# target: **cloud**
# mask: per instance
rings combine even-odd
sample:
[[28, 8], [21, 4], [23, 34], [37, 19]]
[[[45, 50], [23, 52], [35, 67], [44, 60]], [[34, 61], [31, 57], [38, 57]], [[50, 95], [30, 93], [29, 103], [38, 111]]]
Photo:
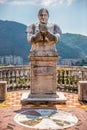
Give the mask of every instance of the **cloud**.
[[72, 4], [74, 0], [67, 0], [67, 4], [68, 6]]
[[69, 6], [73, 3], [74, 0], [0, 0], [0, 4], [9, 3], [7, 4], [21, 5], [37, 5], [48, 6], [52, 6], [61, 5], [65, 4]]
[[[60, 5], [64, 4], [64, 0], [42, 0], [41, 4], [45, 6], [51, 6], [49, 5], [53, 6]], [[67, 0], [65, 0], [65, 1], [66, 1]]]
[[28, 0], [24, 1], [25, 0], [12, 0], [14, 1], [10, 2], [11, 4], [18, 5], [34, 5], [34, 1], [32, 0], [33, 1]]
[[53, 4], [54, 2], [55, 4], [55, 0], [54, 1], [53, 3], [53, 0], [44, 0], [46, 1], [42, 0], [41, 5], [48, 6]]
[[0, 0], [1, 5], [2, 4], [6, 2], [6, 0]]
[[8, 4], [21, 5], [28, 5], [35, 4], [37, 0], [25, 0], [27, 1], [23, 0], [0, 0], [0, 4]]

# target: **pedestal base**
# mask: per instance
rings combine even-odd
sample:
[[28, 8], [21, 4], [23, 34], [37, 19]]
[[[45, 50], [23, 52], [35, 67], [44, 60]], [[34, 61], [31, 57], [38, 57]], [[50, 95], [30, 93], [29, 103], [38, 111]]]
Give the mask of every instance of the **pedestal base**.
[[24, 104], [30, 104], [28, 103], [33, 104], [59, 104], [57, 103], [62, 104], [66, 103], [66, 98], [62, 92], [57, 92], [56, 95], [47, 95], [49, 94], [45, 95], [41, 96], [42, 95], [32, 95], [28, 92], [24, 92], [26, 93], [23, 93], [21, 100], [21, 102], [24, 106]]

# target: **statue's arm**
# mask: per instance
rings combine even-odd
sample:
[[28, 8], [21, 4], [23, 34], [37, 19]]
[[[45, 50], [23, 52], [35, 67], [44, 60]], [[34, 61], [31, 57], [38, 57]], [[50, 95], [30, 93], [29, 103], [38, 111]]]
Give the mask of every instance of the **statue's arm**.
[[62, 33], [62, 32], [59, 26], [55, 24], [54, 25], [54, 34], [56, 38], [56, 42], [59, 42], [60, 36]]
[[62, 32], [59, 26], [55, 24], [53, 26], [53, 32], [49, 31], [47, 31], [46, 38], [46, 40], [50, 43], [58, 43], [60, 38], [60, 36], [62, 33]]
[[35, 24], [31, 24], [33, 25], [28, 26], [26, 30], [27, 36], [27, 38], [28, 42], [32, 44], [35, 43], [39, 42], [42, 38], [42, 37], [39, 31], [36, 33], [35, 30]]
[[31, 43], [31, 39], [33, 35], [34, 36], [33, 32], [32, 25], [31, 25], [27, 27], [26, 32], [27, 36], [27, 40], [30, 44]]

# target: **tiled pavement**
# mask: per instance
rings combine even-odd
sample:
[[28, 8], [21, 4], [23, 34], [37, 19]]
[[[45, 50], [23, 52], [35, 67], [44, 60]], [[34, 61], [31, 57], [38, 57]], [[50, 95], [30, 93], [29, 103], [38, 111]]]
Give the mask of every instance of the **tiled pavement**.
[[[70, 128], [66, 129], [67, 130], [87, 130], [87, 105], [78, 101], [78, 96], [77, 94], [69, 93], [64, 93], [67, 98], [67, 100], [66, 104], [52, 105], [53, 104], [45, 105], [30, 105], [22, 106], [20, 102], [20, 101], [22, 94], [25, 91], [16, 91], [12, 92], [8, 92], [7, 97], [5, 101], [0, 103], [0, 130], [33, 130], [33, 129], [25, 127], [18, 125], [15, 121], [14, 123], [14, 119], [13, 119], [15, 115], [23, 110], [26, 110], [30, 108], [51, 108], [62, 109], [71, 113], [75, 114], [78, 118], [79, 121], [78, 122], [76, 125]], [[44, 128], [42, 129], [44, 130]]]

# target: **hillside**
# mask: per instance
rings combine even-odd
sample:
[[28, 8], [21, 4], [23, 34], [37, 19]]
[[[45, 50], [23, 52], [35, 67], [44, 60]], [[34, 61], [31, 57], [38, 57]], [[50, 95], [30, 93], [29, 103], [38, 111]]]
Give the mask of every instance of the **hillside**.
[[[25, 62], [23, 63], [28, 62], [28, 58], [30, 47], [31, 47], [30, 44], [28, 44], [25, 32], [26, 28], [26, 25], [11, 21], [4, 21], [0, 20], [0, 56], [11, 55], [15, 55], [23, 57], [24, 61]], [[59, 55], [63, 58], [84, 58], [82, 57], [87, 56], [87, 38], [86, 36], [82, 36], [82, 35], [66, 33], [67, 34], [62, 34], [61, 37], [60, 42], [61, 43], [57, 44], [56, 45]]]
[[23, 57], [24, 61], [24, 62], [28, 61], [28, 56], [30, 48], [30, 46], [27, 42], [25, 30], [26, 30], [26, 26], [22, 24], [16, 22], [8, 21], [0, 21], [0, 56], [7, 55], [15, 55]]
[[63, 58], [67, 59], [70, 58], [74, 59], [79, 58], [85, 58], [83, 57], [87, 56], [87, 48], [86, 50], [87, 46], [87, 36], [79, 35], [80, 34], [75, 34], [65, 33], [67, 34], [62, 34], [60, 40], [60, 44], [57, 44], [56, 46], [60, 56]]
[[62, 44], [57, 45], [58, 51], [59, 49], [59, 54], [64, 58], [85, 58], [83, 57], [87, 56], [87, 36], [85, 36], [78, 34], [73, 34], [68, 33], [61, 35], [60, 43]]

